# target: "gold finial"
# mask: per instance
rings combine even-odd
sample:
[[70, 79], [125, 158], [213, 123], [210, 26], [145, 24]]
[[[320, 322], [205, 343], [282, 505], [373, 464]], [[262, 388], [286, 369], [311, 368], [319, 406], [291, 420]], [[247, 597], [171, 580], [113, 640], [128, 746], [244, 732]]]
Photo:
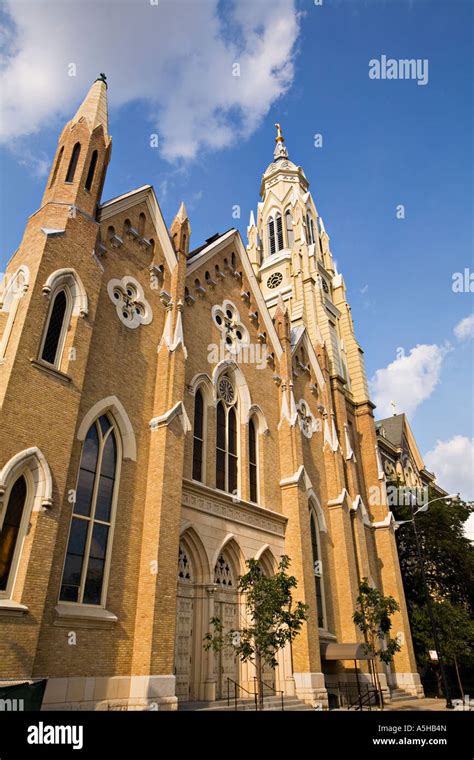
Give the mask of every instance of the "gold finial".
[[275, 139], [276, 143], [281, 142], [283, 143], [285, 141], [281, 131], [281, 126], [279, 123], [275, 123], [275, 127], [277, 128], [277, 136]]

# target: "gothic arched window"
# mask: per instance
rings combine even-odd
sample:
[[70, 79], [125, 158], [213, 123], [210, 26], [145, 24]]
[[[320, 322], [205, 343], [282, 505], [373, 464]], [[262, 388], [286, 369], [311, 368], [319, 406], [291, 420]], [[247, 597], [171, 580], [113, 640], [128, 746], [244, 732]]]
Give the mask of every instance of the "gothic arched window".
[[237, 488], [238, 457], [237, 452], [237, 419], [235, 407], [225, 405], [223, 401], [220, 401], [217, 406], [217, 425], [216, 448], [216, 487], [221, 490], [231, 493], [237, 493]]
[[312, 550], [315, 584], [317, 606], [318, 628], [325, 628], [325, 612], [323, 586], [323, 574], [319, 536], [319, 532], [316, 520], [316, 516], [312, 508], [310, 508], [310, 523]]
[[214, 570], [214, 583], [224, 588], [234, 588], [235, 585], [232, 568], [230, 563], [224, 554], [220, 554], [217, 560]]
[[315, 243], [314, 225], [313, 220], [308, 212], [306, 215], [306, 220], [307, 240], [308, 244], [312, 244]]
[[89, 191], [91, 190], [98, 158], [98, 151], [94, 149], [91, 159], [87, 176], [85, 184], [85, 189]]
[[269, 255], [273, 255], [276, 251], [275, 230], [275, 224], [273, 218], [268, 219], [268, 245]]
[[258, 494], [257, 477], [258, 473], [257, 454], [257, 435], [255, 421], [252, 417], [249, 422], [249, 484], [250, 500], [256, 503], [258, 500]]
[[54, 183], [57, 177], [58, 172], [60, 164], [61, 164], [62, 158], [64, 151], [64, 146], [62, 146], [59, 152], [55, 165], [50, 183], [49, 187], [51, 187]]
[[10, 492], [3, 520], [0, 514], [0, 593], [6, 591], [17, 547], [21, 524], [28, 491], [25, 477], [22, 475], [15, 482]]
[[84, 441], [75, 496], [73, 512], [60, 592], [60, 601], [96, 605], [104, 605], [111, 546], [109, 536], [113, 525], [119, 478], [118, 440], [116, 436], [114, 425], [107, 415], [102, 415], [91, 426]]
[[203, 482], [203, 461], [204, 439], [204, 404], [201, 390], [197, 390], [195, 397], [194, 424], [193, 435], [193, 463], [192, 476], [194, 480]]
[[290, 249], [293, 246], [294, 238], [293, 221], [291, 211], [288, 209], [285, 214], [285, 219], [287, 239], [287, 244]]
[[276, 227], [277, 247], [277, 251], [283, 250], [284, 246], [283, 233], [282, 218], [280, 213], [277, 213], [275, 219]]
[[41, 351], [41, 359], [50, 364], [57, 367], [60, 362], [70, 315], [71, 307], [71, 299], [68, 292], [63, 288], [56, 293], [53, 299], [49, 313]]
[[75, 173], [80, 153], [81, 148], [80, 143], [76, 143], [74, 146], [71, 157], [66, 176], [65, 181], [66, 182], [72, 183], [74, 180]]

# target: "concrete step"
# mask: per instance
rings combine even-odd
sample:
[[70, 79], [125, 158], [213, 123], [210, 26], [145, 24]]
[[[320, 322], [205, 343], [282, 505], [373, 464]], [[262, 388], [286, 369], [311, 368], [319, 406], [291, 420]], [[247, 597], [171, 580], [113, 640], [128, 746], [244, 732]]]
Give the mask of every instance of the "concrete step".
[[[228, 706], [227, 700], [220, 700], [213, 702], [180, 702], [178, 708], [179, 711], [209, 711], [222, 712], [235, 711], [235, 704], [232, 698]], [[314, 711], [310, 705], [295, 697], [284, 697], [284, 711]], [[264, 711], [281, 711], [281, 697], [264, 697]], [[252, 699], [239, 699], [237, 702], [237, 711], [255, 711], [255, 701]]]
[[394, 689], [391, 693], [391, 702], [397, 702], [405, 700], [409, 700], [413, 699], [413, 695], [406, 691], [402, 689]]

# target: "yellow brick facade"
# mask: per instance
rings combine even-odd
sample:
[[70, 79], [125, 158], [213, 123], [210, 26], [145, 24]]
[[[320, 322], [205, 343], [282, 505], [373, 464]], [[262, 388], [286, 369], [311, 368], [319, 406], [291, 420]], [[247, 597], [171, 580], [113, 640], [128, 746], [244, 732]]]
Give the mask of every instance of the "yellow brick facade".
[[[296, 597], [309, 605], [309, 619], [292, 646], [279, 654], [279, 667], [269, 676], [278, 690], [326, 706], [332, 681], [353, 678], [353, 663], [324, 661], [320, 644], [362, 642], [352, 620], [359, 580], [364, 577], [401, 603], [393, 626], [405, 643], [390, 669], [378, 668], [386, 695], [398, 686], [420, 695], [391, 519], [384, 496], [384, 477], [379, 465], [372, 405], [368, 397], [362, 353], [354, 335], [343, 279], [334, 271], [328, 237], [311, 198], [303, 171], [291, 162], [281, 141], [263, 179], [256, 224], [252, 215], [246, 248], [234, 229], [190, 252], [191, 226], [183, 205], [168, 232], [152, 187], [146, 186], [102, 204], [100, 196], [111, 152], [105, 82], [98, 80], [60, 137], [41, 208], [29, 218], [21, 244], [10, 261], [0, 299], [0, 514], [4, 520], [14, 483], [23, 476], [28, 488], [13, 555], [3, 549], [8, 566], [0, 593], [0, 679], [49, 678], [44, 707], [52, 709], [176, 709], [178, 699], [211, 700], [224, 696], [227, 677], [253, 689], [253, 670], [227, 654], [218, 661], [201, 646], [212, 614], [220, 614], [228, 627], [236, 626], [244, 611], [235, 583], [252, 556], [270, 573], [284, 552], [298, 581]], [[85, 597], [89, 568], [101, 599], [89, 604], [65, 598], [61, 590], [72, 522], [77, 525], [78, 472], [83, 465], [88, 432], [104, 416], [117, 440], [107, 545], [102, 557], [89, 520], [84, 558], [70, 585]], [[56, 297], [63, 288], [69, 300], [54, 362], [43, 359]], [[202, 476], [193, 478], [197, 447], [195, 421], [197, 393], [203, 398]], [[225, 410], [225, 487], [219, 487], [218, 477], [219, 405]], [[315, 514], [324, 614], [318, 608], [310, 518]], [[256, 431], [257, 497], [252, 499], [249, 420]], [[101, 481], [97, 468], [89, 508], [98, 510]], [[236, 480], [232, 481], [232, 413], [235, 417]], [[276, 252], [268, 251], [269, 217], [273, 216]], [[369, 507], [369, 488], [380, 487], [380, 503]], [[283, 219], [284, 236], [278, 241], [278, 212]], [[232, 396], [224, 397], [223, 377]], [[230, 346], [246, 349], [233, 355]]]

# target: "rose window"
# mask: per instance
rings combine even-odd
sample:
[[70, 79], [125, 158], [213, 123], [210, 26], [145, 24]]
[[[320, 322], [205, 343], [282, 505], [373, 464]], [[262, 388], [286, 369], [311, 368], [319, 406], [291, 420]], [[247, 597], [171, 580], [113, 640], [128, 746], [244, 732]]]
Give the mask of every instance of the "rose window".
[[110, 298], [116, 307], [117, 314], [122, 323], [133, 330], [141, 324], [145, 325], [150, 323], [152, 319], [152, 314], [151, 309], [144, 296], [144, 292], [142, 287], [133, 277], [125, 277], [121, 280], [115, 279], [108, 282], [108, 293]]
[[223, 399], [227, 404], [232, 404], [235, 399], [235, 391], [232, 383], [226, 375], [220, 378], [218, 385], [218, 391], [219, 397]]

